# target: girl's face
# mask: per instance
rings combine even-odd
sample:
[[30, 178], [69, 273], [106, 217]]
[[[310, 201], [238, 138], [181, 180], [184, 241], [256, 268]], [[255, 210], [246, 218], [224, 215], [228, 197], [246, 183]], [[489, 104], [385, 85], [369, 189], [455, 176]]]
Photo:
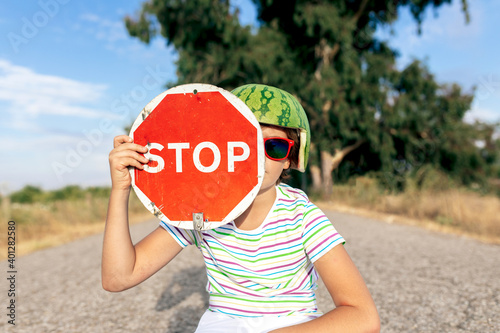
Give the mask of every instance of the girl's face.
[[[284, 160], [279, 161], [271, 160], [266, 155], [265, 160], [265, 173], [263, 181], [260, 191], [261, 193], [275, 186], [283, 170], [290, 168], [290, 162], [288, 158]], [[285, 131], [277, 127], [273, 127], [269, 126], [261, 125], [263, 136], [264, 139], [270, 137], [277, 137], [288, 138]]]

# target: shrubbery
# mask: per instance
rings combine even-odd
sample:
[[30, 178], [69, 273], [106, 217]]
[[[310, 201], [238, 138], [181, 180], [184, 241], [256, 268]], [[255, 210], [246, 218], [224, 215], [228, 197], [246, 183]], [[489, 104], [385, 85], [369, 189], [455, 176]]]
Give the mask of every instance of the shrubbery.
[[110, 191], [110, 187], [93, 187], [83, 188], [77, 185], [69, 185], [63, 188], [54, 190], [44, 191], [39, 187], [28, 185], [20, 190], [12, 193], [9, 196], [12, 203], [28, 204], [35, 203], [48, 203], [57, 201], [70, 200], [70, 201], [79, 200], [87, 198], [105, 198], [109, 197]]

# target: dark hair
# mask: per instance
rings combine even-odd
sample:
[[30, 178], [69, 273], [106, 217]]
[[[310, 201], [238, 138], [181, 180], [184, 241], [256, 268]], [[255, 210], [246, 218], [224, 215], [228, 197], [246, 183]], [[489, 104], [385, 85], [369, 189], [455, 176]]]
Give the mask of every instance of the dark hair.
[[290, 162], [290, 166], [288, 169], [284, 169], [281, 174], [277, 181], [277, 185], [283, 181], [290, 178], [289, 170], [292, 168], [296, 168], [298, 164], [298, 160], [300, 147], [300, 141], [299, 130], [295, 128], [291, 128], [281, 127], [285, 131], [288, 138], [294, 141], [294, 144], [289, 154], [288, 158]]
[[300, 148], [300, 142], [299, 129], [267, 124], [261, 123], [261, 127], [270, 127], [279, 129], [285, 131], [287, 138], [293, 140], [294, 144], [290, 151], [288, 158], [290, 162], [290, 166], [288, 169], [284, 169], [281, 174], [276, 183], [277, 185], [283, 181], [290, 178], [289, 171], [292, 168], [296, 168], [298, 164], [298, 159]]

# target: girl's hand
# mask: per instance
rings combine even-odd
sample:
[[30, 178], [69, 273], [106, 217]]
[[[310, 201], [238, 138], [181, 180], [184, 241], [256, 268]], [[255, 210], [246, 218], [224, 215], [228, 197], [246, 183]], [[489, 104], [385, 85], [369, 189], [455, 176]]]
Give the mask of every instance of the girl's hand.
[[133, 143], [133, 139], [126, 135], [121, 135], [114, 138], [114, 149], [110, 152], [109, 157], [110, 170], [113, 189], [121, 189], [126, 190], [130, 188], [132, 179], [131, 178], [128, 168], [130, 166], [140, 169], [144, 169], [144, 165], [150, 161], [145, 157], [140, 154], [147, 153], [148, 149], [146, 147]]

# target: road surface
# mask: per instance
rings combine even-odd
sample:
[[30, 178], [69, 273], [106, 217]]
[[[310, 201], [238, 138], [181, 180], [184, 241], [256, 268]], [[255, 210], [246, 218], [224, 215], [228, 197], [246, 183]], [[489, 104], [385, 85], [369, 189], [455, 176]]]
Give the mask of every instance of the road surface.
[[[411, 226], [391, 224], [349, 214], [326, 211], [336, 228], [347, 240], [346, 247], [365, 279], [379, 310], [383, 332], [500, 332], [500, 246], [484, 244], [477, 241], [457, 236], [437, 233]], [[9, 324], [8, 269], [6, 261], [1, 262], [3, 269], [1, 304], [3, 310], [0, 332], [107, 332], [193, 332], [207, 304], [207, 297], [204, 291], [206, 280], [203, 263], [195, 247], [184, 249], [170, 264], [144, 283], [130, 290], [120, 293], [109, 293], [102, 290], [100, 282], [100, 259], [103, 234], [92, 236], [64, 245], [17, 258], [15, 327]], [[132, 227], [133, 238], [137, 241], [157, 226], [155, 219]], [[327, 312], [332, 306], [326, 290], [320, 285], [318, 299], [320, 309]], [[17, 233], [22, 239], [22, 230]]]

